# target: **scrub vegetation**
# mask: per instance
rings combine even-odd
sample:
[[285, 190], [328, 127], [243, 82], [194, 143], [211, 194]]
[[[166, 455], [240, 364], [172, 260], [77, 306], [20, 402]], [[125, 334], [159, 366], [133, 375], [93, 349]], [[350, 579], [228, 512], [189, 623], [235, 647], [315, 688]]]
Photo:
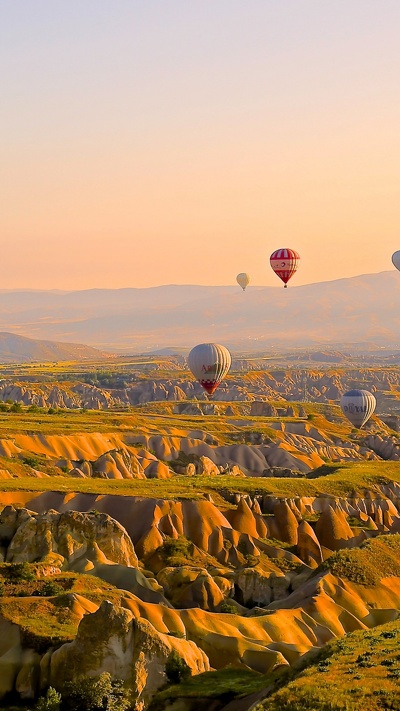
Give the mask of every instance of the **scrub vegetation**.
[[387, 710], [398, 711], [400, 707], [400, 656], [399, 652], [400, 622], [396, 621], [367, 631], [357, 631], [328, 644], [315, 656], [301, 663], [298, 668], [288, 671], [283, 679], [277, 681], [278, 690], [273, 692], [266, 700], [256, 706], [255, 711], [378, 711]]
[[219, 494], [223, 499], [236, 493], [254, 495], [270, 495], [286, 497], [307, 496], [321, 496], [344, 497], [368, 491], [378, 491], [381, 487], [393, 482], [400, 483], [400, 468], [397, 462], [359, 462], [340, 465], [323, 465], [322, 476], [318, 476], [318, 470], [314, 471], [311, 479], [306, 478], [252, 477], [241, 478], [221, 475], [217, 477], [177, 475], [170, 479], [143, 479], [115, 480], [95, 478], [71, 480], [62, 470], [59, 475], [41, 478], [18, 476], [17, 478], [0, 480], [0, 492], [16, 491], [37, 492], [50, 491], [101, 494], [125, 496], [143, 496], [170, 499], [202, 499], [207, 494]]

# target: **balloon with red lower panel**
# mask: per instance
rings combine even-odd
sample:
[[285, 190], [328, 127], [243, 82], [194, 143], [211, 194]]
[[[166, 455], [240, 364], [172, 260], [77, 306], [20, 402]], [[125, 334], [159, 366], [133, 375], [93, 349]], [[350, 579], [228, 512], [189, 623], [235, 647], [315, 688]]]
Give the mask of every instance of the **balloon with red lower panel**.
[[209, 395], [212, 395], [228, 372], [231, 365], [231, 356], [227, 348], [221, 345], [213, 343], [203, 343], [194, 347], [190, 352], [188, 356], [188, 364], [192, 373]]
[[284, 287], [287, 288], [287, 283], [292, 276], [297, 271], [300, 258], [299, 254], [294, 250], [286, 248], [281, 248], [273, 252], [270, 258], [270, 264], [273, 270], [284, 283]]

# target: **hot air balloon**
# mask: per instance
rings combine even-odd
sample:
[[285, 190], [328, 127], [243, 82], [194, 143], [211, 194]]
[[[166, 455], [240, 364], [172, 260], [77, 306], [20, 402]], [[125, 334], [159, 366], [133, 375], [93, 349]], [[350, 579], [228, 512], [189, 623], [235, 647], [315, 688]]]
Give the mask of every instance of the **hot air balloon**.
[[213, 343], [203, 343], [194, 347], [190, 352], [188, 356], [188, 364], [192, 373], [209, 395], [213, 394], [229, 370], [231, 363], [231, 356], [228, 350], [224, 346]]
[[273, 270], [284, 283], [284, 287], [287, 288], [287, 283], [289, 280], [297, 270], [300, 258], [299, 254], [294, 250], [286, 248], [282, 248], [273, 252], [270, 258], [270, 263]]
[[395, 267], [400, 271], [400, 250], [397, 250], [392, 256], [392, 262]]
[[340, 403], [342, 411], [351, 423], [357, 428], [361, 428], [368, 420], [372, 415], [376, 406], [376, 400], [373, 394], [365, 390], [354, 389], [349, 391], [342, 396]]
[[246, 273], [239, 273], [236, 278], [237, 281], [244, 291], [248, 285], [250, 281], [250, 276]]

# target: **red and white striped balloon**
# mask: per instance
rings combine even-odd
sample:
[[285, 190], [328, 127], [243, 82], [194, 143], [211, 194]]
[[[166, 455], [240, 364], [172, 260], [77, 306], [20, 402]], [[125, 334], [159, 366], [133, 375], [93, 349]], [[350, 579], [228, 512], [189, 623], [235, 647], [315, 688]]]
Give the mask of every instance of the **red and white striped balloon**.
[[284, 283], [284, 287], [287, 288], [287, 283], [289, 280], [297, 270], [300, 258], [299, 254], [294, 250], [286, 248], [281, 248], [273, 252], [270, 258], [270, 263], [273, 270]]

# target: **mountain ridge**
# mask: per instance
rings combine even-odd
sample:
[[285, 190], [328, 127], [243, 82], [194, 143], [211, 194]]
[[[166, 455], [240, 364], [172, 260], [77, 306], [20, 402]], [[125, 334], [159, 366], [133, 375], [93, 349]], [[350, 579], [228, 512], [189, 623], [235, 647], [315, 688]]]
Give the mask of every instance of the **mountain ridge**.
[[392, 346], [400, 340], [400, 318], [398, 306], [400, 295], [400, 278], [396, 270], [292, 287], [286, 290], [277, 287], [251, 286], [244, 292], [236, 286], [166, 285], [144, 288], [96, 289], [63, 292], [47, 291], [0, 291], [0, 330], [22, 333], [27, 337], [46, 340], [84, 342], [100, 349], [124, 352], [140, 352], [168, 346], [192, 346], [201, 341], [220, 341], [234, 349], [254, 349], [322, 344], [365, 342]]
[[65, 343], [45, 340], [33, 339], [7, 332], [0, 332], [0, 361], [4, 363], [8, 362], [49, 361], [76, 360], [91, 360], [105, 357], [106, 354], [92, 347], [77, 343]]

